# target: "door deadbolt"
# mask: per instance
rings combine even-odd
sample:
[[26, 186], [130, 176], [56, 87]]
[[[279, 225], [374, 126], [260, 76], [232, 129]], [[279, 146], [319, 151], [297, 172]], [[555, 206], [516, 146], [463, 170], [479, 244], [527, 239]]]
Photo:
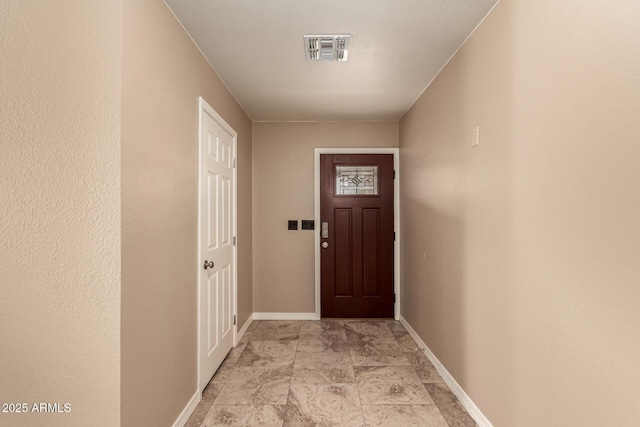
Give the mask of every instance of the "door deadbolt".
[[214, 262], [212, 261], [208, 262], [206, 259], [204, 262], [204, 269], [206, 270], [208, 268], [213, 268], [214, 266]]

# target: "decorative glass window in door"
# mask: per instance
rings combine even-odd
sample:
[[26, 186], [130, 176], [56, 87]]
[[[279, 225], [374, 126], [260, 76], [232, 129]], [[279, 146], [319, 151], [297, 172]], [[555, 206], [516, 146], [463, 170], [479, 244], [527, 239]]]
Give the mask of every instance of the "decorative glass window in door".
[[336, 166], [336, 195], [378, 195], [378, 166]]

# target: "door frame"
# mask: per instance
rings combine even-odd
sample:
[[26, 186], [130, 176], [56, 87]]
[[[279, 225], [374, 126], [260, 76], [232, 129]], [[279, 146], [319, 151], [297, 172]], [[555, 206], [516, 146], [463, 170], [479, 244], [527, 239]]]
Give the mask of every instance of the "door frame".
[[396, 296], [396, 301], [394, 305], [394, 318], [399, 321], [400, 311], [400, 273], [401, 249], [400, 216], [400, 180], [401, 176], [399, 158], [399, 148], [315, 148], [314, 175], [314, 200], [315, 248], [314, 252], [315, 258], [315, 317], [318, 321], [321, 317], [321, 251], [320, 246], [321, 242], [319, 230], [319, 226], [321, 222], [320, 213], [320, 154], [392, 154], [395, 174], [394, 185], [394, 229], [396, 237], [394, 243], [394, 292]]
[[[206, 101], [203, 97], [199, 97], [198, 106], [198, 154], [197, 177], [198, 183], [197, 187], [198, 209], [197, 270], [197, 371], [197, 390], [200, 397], [202, 392], [200, 381], [201, 362], [200, 357], [201, 342], [200, 338], [201, 326], [201, 317], [200, 313], [201, 301], [201, 290], [203, 269], [202, 268], [203, 260], [200, 252], [202, 239], [202, 221], [201, 214], [202, 200], [201, 175], [203, 172], [201, 168], [201, 157], [204, 140], [203, 137], [203, 118], [205, 114], [209, 116], [219, 125], [232, 136], [233, 177], [232, 190], [232, 217], [233, 225], [232, 229], [233, 238], [236, 239], [237, 231], [237, 133]], [[237, 273], [238, 269], [237, 262], [237, 241], [233, 246], [232, 291], [232, 303], [234, 319], [237, 319]], [[233, 347], [237, 347], [237, 322], [233, 322], [232, 328], [233, 338]]]

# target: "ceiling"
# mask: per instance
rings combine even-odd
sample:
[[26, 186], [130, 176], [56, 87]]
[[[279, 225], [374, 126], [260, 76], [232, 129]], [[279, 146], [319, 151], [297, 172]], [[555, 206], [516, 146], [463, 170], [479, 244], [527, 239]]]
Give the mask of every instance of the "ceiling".
[[[319, 1], [295, 0], [165, 0], [169, 6], [250, 118], [254, 121], [316, 121], [399, 120], [498, 0], [330, 0]], [[303, 39], [304, 34], [351, 34], [348, 62], [306, 62]]]

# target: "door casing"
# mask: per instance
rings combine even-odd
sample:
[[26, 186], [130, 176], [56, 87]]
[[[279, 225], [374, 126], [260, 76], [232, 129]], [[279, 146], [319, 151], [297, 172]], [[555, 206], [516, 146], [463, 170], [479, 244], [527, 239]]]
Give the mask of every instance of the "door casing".
[[396, 296], [396, 301], [394, 305], [394, 318], [398, 321], [400, 314], [400, 277], [400, 263], [401, 259], [400, 242], [400, 205], [399, 201], [400, 187], [400, 179], [401, 177], [399, 159], [399, 148], [315, 148], [314, 171], [314, 196], [315, 214], [314, 218], [315, 230], [315, 249], [314, 253], [315, 257], [315, 318], [319, 320], [321, 316], [320, 304], [321, 300], [321, 246], [320, 231], [319, 227], [321, 223], [320, 208], [320, 154], [393, 154], [395, 175], [394, 186], [394, 228], [396, 237], [394, 243], [394, 292]]
[[[202, 267], [204, 260], [200, 251], [202, 238], [201, 215], [202, 199], [201, 195], [200, 176], [202, 172], [200, 169], [200, 157], [202, 150], [202, 146], [204, 139], [202, 134], [203, 120], [203, 115], [208, 115], [219, 125], [232, 136], [233, 140], [232, 155], [234, 160], [232, 192], [232, 211], [233, 225], [232, 230], [233, 238], [236, 239], [237, 232], [237, 132], [201, 97], [199, 97], [198, 148], [198, 230], [197, 248], [198, 259], [196, 268], [198, 272], [197, 277], [197, 307], [196, 312], [198, 320], [197, 325], [197, 391], [200, 397], [202, 396], [202, 390], [200, 382], [200, 351], [202, 343], [200, 338], [201, 326], [201, 318], [200, 314], [201, 300], [201, 289], [203, 269]], [[233, 244], [233, 249], [232, 298], [233, 316], [237, 319], [237, 244]], [[232, 325], [233, 339], [233, 347], [237, 346], [237, 321]]]

